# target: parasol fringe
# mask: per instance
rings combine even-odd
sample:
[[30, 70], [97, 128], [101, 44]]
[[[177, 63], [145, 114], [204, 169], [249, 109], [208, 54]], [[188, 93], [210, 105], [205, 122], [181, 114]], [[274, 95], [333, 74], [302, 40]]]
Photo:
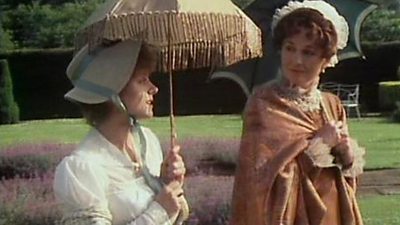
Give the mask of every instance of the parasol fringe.
[[[251, 27], [244, 19], [233, 15], [210, 14], [200, 13], [154, 12], [131, 13], [115, 16], [107, 16], [106, 19], [91, 25], [78, 33], [75, 40], [75, 50], [77, 51], [87, 43], [91, 50], [109, 41], [118, 41], [130, 39], [137, 40], [141, 40], [145, 39], [147, 43], [158, 47], [160, 56], [159, 70], [163, 72], [167, 72], [167, 67], [168, 57], [167, 53], [168, 43], [168, 29], [170, 29], [170, 34], [173, 58], [175, 59], [172, 63], [173, 70], [195, 69], [211, 65], [218, 66], [227, 66], [239, 61], [263, 55], [262, 52], [259, 30], [254, 29], [253, 34], [248, 35], [245, 31]], [[168, 16], [171, 16], [172, 26], [168, 27], [167, 20]]]

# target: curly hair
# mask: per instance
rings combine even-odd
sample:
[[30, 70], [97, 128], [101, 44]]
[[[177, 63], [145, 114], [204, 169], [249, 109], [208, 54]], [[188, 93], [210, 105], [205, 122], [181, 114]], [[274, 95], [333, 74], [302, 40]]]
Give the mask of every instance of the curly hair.
[[301, 28], [305, 28], [307, 31], [306, 36], [311, 39], [315, 39], [315, 43], [322, 51], [322, 57], [328, 59], [332, 57], [337, 51], [337, 47], [336, 47], [338, 40], [337, 34], [334, 26], [329, 20], [325, 19], [323, 15], [316, 10], [308, 8], [301, 8], [295, 10], [287, 16], [283, 17], [281, 21], [278, 23], [273, 32], [273, 44], [275, 49], [281, 49], [284, 39], [291, 37], [297, 34], [301, 31]]

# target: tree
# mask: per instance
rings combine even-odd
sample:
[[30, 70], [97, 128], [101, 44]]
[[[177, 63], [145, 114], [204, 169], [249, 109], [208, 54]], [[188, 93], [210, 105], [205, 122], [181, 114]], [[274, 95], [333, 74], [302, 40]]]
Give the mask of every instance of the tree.
[[11, 37], [12, 37], [9, 31], [3, 29], [3, 27], [0, 20], [0, 52], [4, 50], [9, 50], [13, 49], [14, 45], [12, 41], [11, 42]]
[[72, 47], [73, 43], [74, 35], [76, 32], [94, 9], [103, 0], [89, 0], [86, 2], [82, 2], [66, 3], [58, 6], [54, 6], [47, 4], [42, 5], [38, 1], [28, 5], [21, 4], [16, 8], [5, 12], [3, 25], [5, 29], [12, 31], [12, 39], [17, 48], [47, 48]]
[[1, 60], [0, 61], [0, 124], [10, 124], [17, 123], [19, 120], [19, 109], [17, 104], [14, 100], [13, 91], [11, 75], [8, 67], [8, 63], [7, 60], [3, 59]]
[[396, 41], [400, 40], [400, 18], [397, 14], [395, 10], [391, 10], [383, 8], [378, 8], [371, 13], [365, 20], [362, 26], [361, 34], [361, 38], [362, 42], [385, 42]]

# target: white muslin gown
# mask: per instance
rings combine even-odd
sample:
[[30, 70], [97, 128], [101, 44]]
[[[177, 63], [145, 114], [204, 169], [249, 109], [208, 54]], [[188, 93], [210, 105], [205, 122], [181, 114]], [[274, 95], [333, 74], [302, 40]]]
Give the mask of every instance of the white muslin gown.
[[[116, 225], [160, 225], [173, 224], [164, 208], [154, 200], [155, 193], [148, 185], [143, 176], [134, 171], [134, 164], [127, 155], [118, 149], [101, 135], [96, 129], [92, 129], [84, 140], [78, 145], [76, 150], [71, 155], [64, 158], [56, 168], [54, 184], [54, 190], [56, 198], [62, 207], [63, 211], [63, 215], [62, 224], [86, 224], [107, 225], [111, 224]], [[158, 139], [148, 128], [140, 127], [142, 133], [145, 139], [145, 153], [143, 161], [146, 164], [151, 175], [159, 177], [160, 173], [160, 168], [163, 158], [162, 151]]]

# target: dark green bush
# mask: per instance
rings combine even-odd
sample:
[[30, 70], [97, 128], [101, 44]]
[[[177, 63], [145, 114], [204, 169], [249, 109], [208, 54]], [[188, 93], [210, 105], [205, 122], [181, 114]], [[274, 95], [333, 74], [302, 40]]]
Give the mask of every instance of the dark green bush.
[[2, 51], [9, 50], [14, 48], [14, 45], [10, 38], [12, 38], [10, 32], [4, 29], [1, 23], [1, 17], [0, 19], [0, 52]]
[[14, 100], [13, 91], [13, 85], [10, 72], [8, 67], [8, 63], [7, 60], [0, 60], [0, 124], [10, 124], [17, 123], [19, 120], [19, 109], [17, 104]]
[[27, 178], [32, 177], [39, 176], [50, 170], [52, 164], [50, 158], [47, 156], [38, 156], [32, 155], [34, 156], [16, 156], [11, 158], [7, 157], [0, 157], [0, 177], [3, 178], [8, 179], [16, 177]]
[[72, 86], [65, 73], [68, 64], [72, 57], [72, 49], [40, 49], [32, 50], [27, 50], [11, 51], [0, 55], [0, 58], [7, 58], [10, 70], [13, 75], [13, 84], [14, 99], [18, 104], [20, 111], [20, 120], [47, 119], [53, 118], [76, 117], [80, 117], [79, 108], [74, 104], [69, 102], [64, 99], [64, 95]]
[[12, 36], [12, 40], [16, 45], [17, 48], [45, 48], [68, 47], [73, 46], [74, 35], [95, 8], [99, 4], [100, 0], [90, 0], [86, 1], [81, 1], [69, 2], [56, 6], [48, 4], [43, 4], [38, 1], [33, 1], [28, 4], [19, 4], [16, 8], [4, 11], [3, 28], [10, 31]]
[[389, 81], [385, 82], [380, 82], [379, 85], [379, 102], [381, 110], [392, 110], [396, 108], [396, 102], [400, 100], [400, 81]]
[[395, 41], [400, 39], [400, 18], [397, 14], [395, 10], [391, 10], [383, 8], [378, 8], [368, 15], [362, 25], [361, 36], [361, 41], [378, 42], [382, 42]]

